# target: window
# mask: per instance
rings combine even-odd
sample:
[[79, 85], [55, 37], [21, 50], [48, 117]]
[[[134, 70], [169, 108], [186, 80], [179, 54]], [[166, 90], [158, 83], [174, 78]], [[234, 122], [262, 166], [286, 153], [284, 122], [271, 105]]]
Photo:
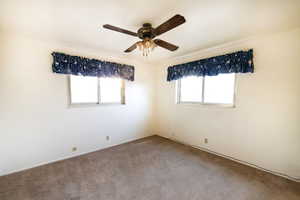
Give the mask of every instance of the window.
[[235, 76], [235, 74], [220, 74], [217, 76], [211, 76], [199, 77], [191, 76], [181, 79], [177, 81], [177, 103], [189, 103], [212, 104], [221, 104], [234, 106]]
[[74, 76], [70, 75], [70, 100], [71, 104], [108, 104], [112, 103], [119, 104], [125, 104], [124, 91], [124, 81], [118, 78], [102, 78], [94, 77]]

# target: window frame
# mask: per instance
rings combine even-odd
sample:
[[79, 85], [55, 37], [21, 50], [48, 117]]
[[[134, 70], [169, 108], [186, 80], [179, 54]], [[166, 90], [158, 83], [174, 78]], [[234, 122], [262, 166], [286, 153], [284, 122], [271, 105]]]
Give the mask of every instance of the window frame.
[[124, 105], [126, 104], [125, 99], [125, 82], [123, 79], [119, 79], [121, 80], [121, 86], [120, 90], [121, 96], [121, 102], [108, 102], [102, 103], [101, 100], [100, 83], [100, 78], [102, 77], [97, 77], [97, 92], [98, 102], [96, 103], [90, 102], [92, 103], [87, 103], [83, 102], [75, 103], [72, 102], [72, 98], [71, 81], [71, 76], [73, 75], [68, 75], [68, 80], [67, 78], [68, 84], [68, 103], [70, 107], [90, 106], [95, 106], [112, 105]]
[[224, 103], [208, 103], [204, 102], [204, 98], [205, 90], [204, 91], [205, 85], [205, 76], [202, 77], [202, 93], [201, 102], [185, 101], [181, 101], [181, 79], [176, 80], [176, 87], [175, 85], [176, 91], [176, 104], [183, 105], [187, 105], [206, 106], [211, 106], [222, 107], [235, 108], [236, 106], [236, 100], [237, 82], [237, 75], [238, 74], [234, 73], [234, 77], [233, 102], [232, 104]]

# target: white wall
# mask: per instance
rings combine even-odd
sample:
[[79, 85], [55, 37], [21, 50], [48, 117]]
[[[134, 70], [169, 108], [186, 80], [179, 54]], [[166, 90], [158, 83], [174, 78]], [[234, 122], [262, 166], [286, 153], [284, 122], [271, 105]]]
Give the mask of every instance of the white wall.
[[[158, 66], [157, 73], [156, 124], [157, 124], [155, 132], [163, 136], [172, 138], [188, 144], [206, 148], [212, 151], [236, 158], [257, 165], [266, 169], [285, 174], [295, 178], [300, 178], [300, 59], [300, 29], [287, 32], [262, 36], [248, 39], [197, 52], [191, 55], [167, 61]], [[212, 56], [220, 55], [238, 50], [254, 48], [255, 74], [241, 74], [237, 76], [237, 89], [236, 108], [226, 108], [206, 106], [175, 105], [175, 82], [166, 82], [166, 74], [167, 66]], [[204, 138], [208, 138], [208, 144], [204, 144]]]
[[[80, 49], [68, 47], [52, 42], [45, 42], [20, 35], [6, 34], [0, 34], [0, 175], [9, 173], [41, 164], [95, 150], [143, 137], [151, 134], [152, 105], [153, 87], [152, 68], [146, 65], [129, 60], [114, 58], [109, 55], [94, 50]], [[112, 106], [97, 106], [74, 108], [68, 108], [68, 85], [67, 76], [52, 73], [51, 68], [52, 60], [51, 51], [60, 51], [71, 54], [78, 55], [130, 64], [135, 65], [135, 82], [126, 82], [126, 105]], [[112, 138], [109, 142], [105, 139], [107, 134]], [[72, 147], [79, 148], [75, 153], [71, 151]]]

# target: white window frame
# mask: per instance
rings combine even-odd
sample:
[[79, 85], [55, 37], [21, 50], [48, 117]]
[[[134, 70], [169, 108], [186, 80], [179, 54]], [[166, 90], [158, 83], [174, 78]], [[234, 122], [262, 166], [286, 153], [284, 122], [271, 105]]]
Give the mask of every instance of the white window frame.
[[97, 77], [97, 81], [98, 85], [97, 88], [98, 98], [98, 102], [96, 103], [88, 103], [84, 102], [80, 103], [73, 103], [72, 100], [71, 82], [71, 75], [69, 75], [68, 78], [68, 100], [69, 106], [90, 106], [107, 105], [125, 105], [125, 82], [122, 78], [121, 81], [121, 90], [120, 88], [121, 96], [121, 102], [108, 102], [102, 103], [101, 100], [100, 83], [100, 77]]
[[236, 100], [237, 82], [237, 75], [235, 72], [234, 77], [234, 89], [233, 98], [233, 102], [232, 104], [222, 103], [208, 103], [204, 102], [204, 96], [205, 90], [204, 92], [205, 82], [205, 76], [202, 77], [202, 89], [201, 102], [189, 101], [181, 101], [181, 79], [178, 79], [176, 82], [176, 101], [175, 99], [176, 104], [189, 105], [194, 105], [207, 106], [211, 106], [224, 107], [235, 108], [236, 106]]

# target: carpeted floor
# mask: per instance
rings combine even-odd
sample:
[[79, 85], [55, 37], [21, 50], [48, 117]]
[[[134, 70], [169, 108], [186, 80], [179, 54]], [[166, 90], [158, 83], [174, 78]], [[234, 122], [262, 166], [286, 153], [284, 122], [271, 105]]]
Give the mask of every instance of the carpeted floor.
[[140, 140], [66, 160], [6, 176], [0, 177], [0, 200], [7, 200], [300, 200], [300, 184], [242, 165], [220, 157], [185, 146], [157, 136], [154, 136]]

